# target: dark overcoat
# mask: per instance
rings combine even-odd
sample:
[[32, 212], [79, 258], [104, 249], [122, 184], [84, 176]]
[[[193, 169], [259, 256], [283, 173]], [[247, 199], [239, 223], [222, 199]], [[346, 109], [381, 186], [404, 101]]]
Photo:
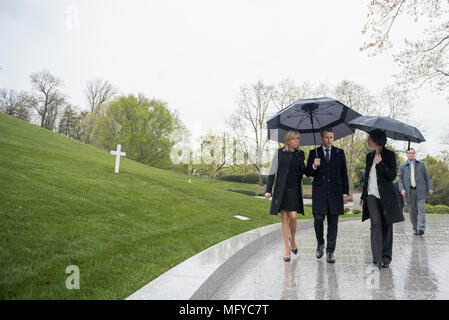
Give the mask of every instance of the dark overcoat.
[[[299, 188], [298, 189], [299, 207], [297, 208], [297, 212], [304, 215], [304, 210], [302, 192], [302, 179], [305, 168], [305, 155], [303, 150], [296, 150], [293, 152], [288, 152], [283, 148], [279, 148], [275, 152], [268, 177], [266, 192], [272, 194], [270, 210], [270, 215], [277, 215], [280, 211], [280, 206], [287, 180], [287, 176], [290, 170], [290, 162], [292, 157], [296, 157], [298, 161], [295, 169], [298, 179]], [[272, 191], [274, 183], [274, 190]]]
[[[377, 183], [379, 191], [380, 199], [386, 223], [389, 224], [400, 222], [405, 220], [398, 200], [393, 182], [397, 175], [397, 170], [396, 157], [394, 152], [383, 147], [381, 153], [382, 160], [376, 166]], [[364, 184], [363, 191], [361, 197], [363, 201], [362, 213], [362, 222], [370, 218], [369, 211], [366, 199], [368, 194], [367, 194], [369, 175], [376, 151], [372, 151], [367, 154], [366, 159], [366, 164]]]
[[[344, 214], [344, 203], [343, 194], [349, 195], [349, 185], [346, 161], [344, 150], [336, 147], [332, 145], [330, 156], [330, 161], [328, 165], [322, 146], [310, 151], [307, 163], [306, 174], [314, 177], [312, 184], [312, 212], [314, 215], [318, 214], [326, 214], [329, 206], [329, 214], [334, 215], [340, 215]], [[315, 171], [312, 166], [316, 157], [316, 151], [321, 160], [320, 165]]]
[[393, 184], [396, 191], [396, 195], [398, 199], [400, 206], [401, 209], [405, 208], [404, 207], [404, 200], [402, 195], [400, 191], [399, 190], [399, 186], [398, 182], [397, 182], [393, 183]]

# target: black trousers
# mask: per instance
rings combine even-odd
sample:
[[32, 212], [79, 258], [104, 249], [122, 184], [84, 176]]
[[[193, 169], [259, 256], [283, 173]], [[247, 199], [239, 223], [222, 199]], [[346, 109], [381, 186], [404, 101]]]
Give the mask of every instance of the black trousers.
[[383, 210], [380, 199], [379, 199], [372, 195], [368, 195], [366, 199], [370, 217], [371, 225], [371, 247], [373, 258], [373, 263], [379, 263], [390, 264], [392, 257], [393, 233], [393, 224], [386, 224], [384, 216], [382, 212]]
[[[327, 231], [327, 243], [326, 252], [334, 252], [336, 246], [336, 242], [338, 229], [338, 215], [327, 214], [327, 225], [328, 223]], [[323, 224], [325, 219], [326, 214], [314, 214], [314, 225], [316, 237], [319, 246], [324, 244], [324, 228]]]

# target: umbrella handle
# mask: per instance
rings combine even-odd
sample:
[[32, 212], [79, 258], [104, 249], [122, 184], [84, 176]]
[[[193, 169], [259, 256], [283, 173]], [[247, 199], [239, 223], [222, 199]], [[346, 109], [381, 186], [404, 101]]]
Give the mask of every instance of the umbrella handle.
[[[310, 112], [310, 117], [312, 128], [312, 133], [314, 141], [314, 145], [316, 145], [316, 141], [314, 132], [314, 128], [313, 117], [312, 112]], [[318, 158], [317, 150], [315, 147], [316, 158]]]

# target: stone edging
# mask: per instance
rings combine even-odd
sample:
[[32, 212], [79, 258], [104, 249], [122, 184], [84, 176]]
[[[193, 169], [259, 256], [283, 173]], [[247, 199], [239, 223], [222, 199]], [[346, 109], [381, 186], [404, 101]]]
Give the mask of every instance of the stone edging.
[[[248, 231], [223, 241], [202, 251], [172, 268], [126, 298], [126, 300], [168, 300], [209, 299], [220, 286], [223, 281], [244, 261], [251, 255], [273, 240], [277, 240], [281, 234], [280, 222]], [[313, 227], [313, 220], [298, 220], [298, 231], [305, 228]], [[338, 222], [354, 219], [342, 219]]]

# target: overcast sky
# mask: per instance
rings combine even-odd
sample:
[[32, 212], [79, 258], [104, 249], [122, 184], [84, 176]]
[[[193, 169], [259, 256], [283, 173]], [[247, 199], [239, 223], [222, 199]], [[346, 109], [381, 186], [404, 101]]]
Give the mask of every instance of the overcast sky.
[[[80, 109], [86, 109], [86, 100], [83, 92], [87, 79], [102, 78], [114, 84], [125, 94], [143, 93], [148, 98], [157, 98], [168, 103], [171, 109], [176, 109], [182, 121], [195, 135], [208, 129], [219, 130], [228, 129], [225, 122], [235, 109], [240, 86], [262, 80], [266, 83], [276, 83], [287, 77], [295, 81], [327, 82], [332, 86], [343, 80], [350, 80], [362, 85], [373, 94], [378, 94], [386, 85], [394, 83], [392, 76], [398, 69], [389, 53], [372, 58], [358, 49], [368, 39], [361, 33], [367, 14], [367, 1], [358, 0], [272, 1], [264, 0], [190, 1], [136, 1], [91, 0], [87, 1], [43, 0], [0, 0], [0, 88], [30, 90], [30, 73], [46, 69], [64, 81], [63, 90], [69, 101]], [[420, 98], [413, 101], [410, 119], [423, 133], [428, 142], [416, 146], [420, 154], [427, 153], [437, 154], [441, 150], [440, 137], [449, 128], [448, 105], [444, 95], [439, 95], [429, 89], [420, 91]], [[417, 34], [422, 26], [404, 19], [393, 30], [399, 40], [411, 33]]]

